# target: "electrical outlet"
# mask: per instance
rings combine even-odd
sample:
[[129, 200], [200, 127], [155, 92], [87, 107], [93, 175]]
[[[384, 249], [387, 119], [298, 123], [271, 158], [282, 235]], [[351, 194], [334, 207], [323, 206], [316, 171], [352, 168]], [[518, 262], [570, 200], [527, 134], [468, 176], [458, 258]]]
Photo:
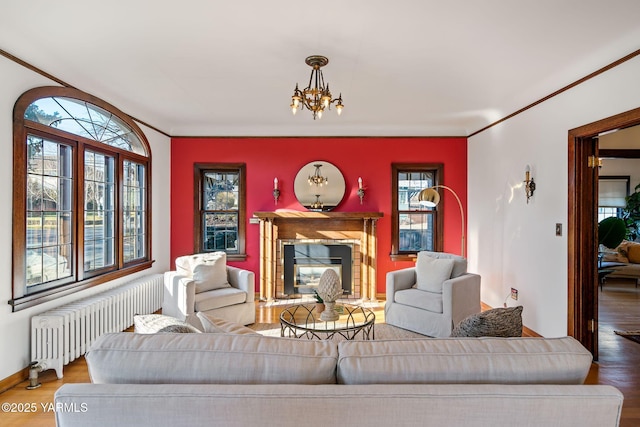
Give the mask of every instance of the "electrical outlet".
[[511, 298], [514, 300], [518, 300], [518, 290], [514, 288], [511, 288]]
[[555, 232], [556, 236], [562, 236], [562, 224], [560, 223], [556, 223], [555, 228]]

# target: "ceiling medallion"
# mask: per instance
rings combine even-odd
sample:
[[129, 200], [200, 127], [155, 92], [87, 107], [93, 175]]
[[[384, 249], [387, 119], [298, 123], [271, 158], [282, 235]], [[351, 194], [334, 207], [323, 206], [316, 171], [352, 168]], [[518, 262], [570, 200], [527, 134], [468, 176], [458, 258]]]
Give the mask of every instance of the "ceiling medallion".
[[321, 68], [329, 63], [328, 58], [320, 55], [313, 55], [306, 58], [305, 63], [312, 68], [308, 86], [302, 90], [300, 90], [297, 83], [292, 98], [292, 103], [290, 106], [294, 115], [297, 113], [298, 109], [307, 109], [311, 111], [314, 119], [320, 119], [325, 109], [330, 109], [330, 105], [335, 103], [336, 112], [340, 115], [344, 107], [340, 93], [338, 98], [332, 100], [332, 95], [329, 89], [328, 83], [325, 85], [323, 74]]

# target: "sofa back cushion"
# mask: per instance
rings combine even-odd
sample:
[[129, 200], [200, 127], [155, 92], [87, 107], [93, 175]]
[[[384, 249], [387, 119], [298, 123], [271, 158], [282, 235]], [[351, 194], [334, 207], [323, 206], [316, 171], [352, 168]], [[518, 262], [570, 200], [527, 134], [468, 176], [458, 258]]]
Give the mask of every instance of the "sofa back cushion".
[[337, 368], [337, 379], [339, 384], [394, 384], [403, 383], [460, 384], [583, 384], [591, 366], [592, 356], [575, 338], [451, 338], [415, 340], [361, 341], [339, 342], [339, 356]]
[[335, 384], [335, 372], [338, 354], [336, 343], [331, 341], [317, 341], [219, 333], [183, 334], [157, 334], [147, 335], [123, 332], [103, 335], [92, 345], [85, 357], [92, 383], [134, 384]]
[[623, 399], [622, 393], [608, 385], [577, 386], [555, 385], [508, 386], [502, 385], [356, 385], [347, 387], [336, 385], [230, 385], [222, 387], [214, 385], [184, 385], [80, 384], [66, 383], [55, 394], [56, 420], [57, 427], [98, 427], [120, 425], [141, 427], [178, 426], [254, 426], [271, 425], [280, 427], [325, 426], [341, 424], [369, 426], [488, 426], [495, 427], [514, 426], [611, 427], [619, 425]]

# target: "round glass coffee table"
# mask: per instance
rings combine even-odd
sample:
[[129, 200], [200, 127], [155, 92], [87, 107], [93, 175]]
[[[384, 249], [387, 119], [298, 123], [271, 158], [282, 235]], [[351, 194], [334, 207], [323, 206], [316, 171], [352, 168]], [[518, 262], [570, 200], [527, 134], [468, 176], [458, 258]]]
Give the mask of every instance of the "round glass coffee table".
[[364, 307], [346, 304], [337, 304], [336, 309], [341, 317], [335, 321], [325, 321], [321, 320], [315, 304], [297, 304], [284, 309], [280, 315], [281, 337], [317, 339], [330, 339], [337, 335], [349, 340], [359, 338], [365, 340], [374, 340], [374, 333], [375, 315], [373, 311]]

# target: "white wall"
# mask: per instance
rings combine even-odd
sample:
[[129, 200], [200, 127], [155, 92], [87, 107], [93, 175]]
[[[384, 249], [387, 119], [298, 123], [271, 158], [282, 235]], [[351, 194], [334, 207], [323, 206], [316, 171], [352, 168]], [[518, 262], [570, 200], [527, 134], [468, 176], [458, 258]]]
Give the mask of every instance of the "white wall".
[[[520, 304], [524, 306], [523, 319], [525, 325], [544, 336], [563, 336], [567, 334], [568, 294], [567, 264], [568, 260], [566, 228], [568, 221], [568, 130], [626, 111], [640, 107], [640, 86], [636, 83], [640, 71], [640, 57], [631, 60], [522, 113], [469, 139], [468, 203], [469, 251], [470, 270], [482, 275], [482, 301], [497, 308], [502, 305], [511, 287], [519, 289], [519, 301], [507, 300], [510, 306]], [[522, 186], [526, 164], [530, 165], [538, 188], [527, 205]], [[555, 237], [555, 223], [562, 223], [563, 237]]]
[[[0, 56], [0, 74], [2, 81], [0, 85], [0, 152], [6, 153], [0, 157], [0, 180], [1, 184], [0, 198], [0, 381], [28, 366], [30, 359], [30, 318], [34, 315], [76, 299], [107, 289], [118, 282], [113, 282], [101, 285], [85, 291], [14, 313], [7, 302], [12, 298], [12, 246], [10, 237], [12, 236], [12, 180], [13, 158], [7, 154], [12, 152], [12, 119], [14, 103], [21, 94], [34, 87], [56, 84], [47, 79]], [[152, 152], [152, 212], [153, 216], [152, 253], [155, 262], [151, 269], [123, 279], [125, 281], [143, 274], [162, 272], [169, 269], [169, 260], [170, 196], [167, 190], [170, 186], [170, 139], [148, 128], [141, 126], [149, 141]]]
[[[599, 176], [630, 176], [629, 190], [632, 194], [636, 186], [640, 184], [640, 159], [609, 158], [602, 159], [602, 166], [599, 171]], [[635, 149], [640, 149], [640, 144], [637, 144]]]

